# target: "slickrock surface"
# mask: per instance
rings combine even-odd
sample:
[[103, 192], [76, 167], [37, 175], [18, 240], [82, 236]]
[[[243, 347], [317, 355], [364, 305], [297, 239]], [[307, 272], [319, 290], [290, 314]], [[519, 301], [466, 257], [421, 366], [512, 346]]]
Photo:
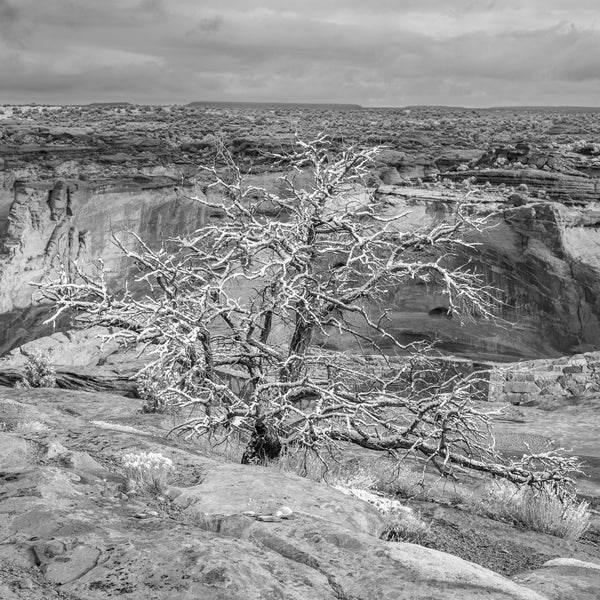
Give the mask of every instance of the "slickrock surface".
[[[452, 555], [407, 543], [384, 542], [378, 538], [384, 522], [372, 506], [328, 487], [273, 469], [224, 463], [194, 451], [193, 446], [161, 437], [171, 422], [166, 417], [136, 414], [137, 402], [112, 395], [54, 390], [14, 390], [0, 387], [0, 420], [5, 424], [0, 435], [0, 540], [0, 594], [7, 600], [138, 598], [153, 599], [305, 599], [477, 599], [481, 598], [537, 600], [567, 598], [591, 599], [598, 572], [587, 567], [585, 587], [572, 566], [552, 566], [554, 587], [538, 592], [546, 569], [523, 575], [524, 586]], [[173, 460], [175, 470], [164, 496], [125, 496], [118, 490], [124, 479], [118, 468], [125, 452], [156, 451]], [[268, 514], [284, 504], [293, 510], [292, 519], [263, 523], [241, 513], [249, 510]]]
[[595, 563], [588, 563], [584, 561], [558, 559], [550, 561], [537, 571], [525, 574], [516, 578], [517, 581], [534, 589], [548, 597], [557, 600], [577, 600], [598, 597], [598, 573], [600, 569], [600, 565]]

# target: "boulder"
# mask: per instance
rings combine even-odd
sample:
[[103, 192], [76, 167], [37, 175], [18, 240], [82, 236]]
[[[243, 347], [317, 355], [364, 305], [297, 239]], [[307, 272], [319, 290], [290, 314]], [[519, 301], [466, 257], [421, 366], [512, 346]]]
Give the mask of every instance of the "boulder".
[[572, 559], [556, 559], [547, 562], [542, 568], [516, 577], [516, 581], [540, 593], [549, 600], [597, 600], [600, 587], [600, 563], [593, 563]]

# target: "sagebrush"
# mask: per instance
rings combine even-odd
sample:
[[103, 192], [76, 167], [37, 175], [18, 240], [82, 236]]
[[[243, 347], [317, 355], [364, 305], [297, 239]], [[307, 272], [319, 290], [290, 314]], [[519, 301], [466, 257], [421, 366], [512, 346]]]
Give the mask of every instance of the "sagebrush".
[[173, 462], [168, 458], [159, 453], [152, 453], [142, 452], [136, 454], [132, 453], [124, 455], [121, 460], [122, 467], [122, 471], [126, 479], [125, 487], [127, 491], [132, 491], [144, 493], [152, 493], [159, 494], [165, 491], [168, 479], [174, 470]]

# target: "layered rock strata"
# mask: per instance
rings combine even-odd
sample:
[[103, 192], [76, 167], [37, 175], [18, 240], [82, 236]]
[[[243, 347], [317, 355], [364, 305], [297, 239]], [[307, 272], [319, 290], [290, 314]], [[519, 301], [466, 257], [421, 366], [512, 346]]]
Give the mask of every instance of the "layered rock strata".
[[[487, 217], [487, 229], [468, 238], [474, 247], [453, 258], [454, 266], [466, 265], [481, 276], [484, 282], [500, 291], [496, 322], [477, 320], [465, 324], [447, 317], [447, 298], [433, 289], [409, 282], [391, 291], [379, 307], [388, 310], [392, 330], [401, 341], [432, 340], [444, 351], [481, 361], [504, 361], [525, 358], [539, 358], [599, 348], [600, 341], [600, 203], [590, 201], [583, 207], [525, 197], [524, 204], [516, 207], [506, 195], [474, 190], [468, 198], [478, 215]], [[166, 237], [192, 230], [217, 215], [208, 214], [200, 205], [179, 195], [172, 179], [160, 177], [90, 183], [78, 180], [15, 185], [6, 218], [0, 260], [0, 349], [4, 351], [47, 332], [40, 324], [47, 312], [36, 304], [32, 285], [59, 265], [88, 265], [101, 258], [116, 286], [131, 269], [110, 239], [116, 233], [126, 244], [134, 241], [124, 233], [130, 229], [153, 246]], [[398, 227], [411, 230], [452, 218], [465, 196], [461, 192], [440, 187], [423, 188], [380, 186], [375, 193], [388, 215], [407, 213]], [[275, 185], [276, 174], [254, 178], [258, 184]], [[334, 347], [347, 343], [332, 334], [326, 343]]]
[[0, 353], [48, 330], [41, 323], [47, 315], [44, 307], [36, 304], [35, 288], [30, 284], [38, 282], [62, 265], [69, 271], [78, 268], [88, 269], [96, 261], [101, 258], [114, 280], [121, 280], [131, 269], [112, 240], [113, 234], [131, 248], [135, 240], [126, 232], [133, 232], [154, 245], [164, 237], [188, 231], [202, 223], [202, 210], [197, 203], [187, 200], [178, 193], [172, 179], [161, 177], [139, 177], [130, 179], [97, 181], [92, 184], [79, 180], [64, 180], [31, 184], [17, 183], [13, 189], [8, 211], [5, 207], [4, 233], [0, 238]]
[[517, 405], [542, 405], [548, 400], [563, 400], [567, 402], [574, 402], [579, 398], [600, 394], [600, 352], [593, 352], [550, 360], [521, 361], [505, 366], [495, 366], [490, 369], [488, 399], [494, 401], [502, 401]]
[[528, 168], [516, 169], [507, 169], [498, 168], [492, 169], [466, 170], [444, 174], [448, 178], [461, 181], [469, 177], [476, 183], [481, 185], [490, 184], [494, 186], [509, 186], [514, 188], [525, 185], [527, 189], [538, 194], [542, 193], [552, 199], [567, 204], [583, 206], [600, 200], [600, 179], [582, 174], [574, 175]]

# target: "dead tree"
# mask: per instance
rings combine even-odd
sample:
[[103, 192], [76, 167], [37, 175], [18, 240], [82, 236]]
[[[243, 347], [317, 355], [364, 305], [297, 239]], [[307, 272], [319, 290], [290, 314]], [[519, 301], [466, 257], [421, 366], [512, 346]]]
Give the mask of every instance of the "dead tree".
[[[239, 169], [231, 160], [226, 173], [213, 168], [214, 184], [223, 200], [210, 202], [203, 193], [194, 199], [219, 217], [191, 234], [168, 240], [164, 248], [155, 250], [138, 238], [135, 251], [115, 241], [140, 270], [131, 287], [112, 294], [102, 273], [96, 278], [82, 272], [76, 282], [66, 277], [43, 284], [43, 293], [57, 304], [56, 316], [72, 308], [82, 313], [87, 323], [115, 326], [122, 341], [150, 343], [154, 359], [144, 371], [168, 383], [159, 391], [164, 405], [190, 409], [190, 416], [174, 429], [185, 435], [241, 433], [251, 440], [245, 459], [273, 457], [283, 448], [321, 453], [347, 443], [394, 454], [398, 459], [416, 453], [447, 476], [458, 467], [490, 473], [517, 483], [564, 489], [572, 485], [571, 473], [577, 470], [576, 460], [552, 453], [505, 462], [494, 447], [490, 413], [479, 408], [472, 398], [473, 378], [459, 376], [443, 381], [435, 377], [439, 366], [422, 346], [410, 350], [393, 337], [385, 311], [376, 314], [373, 307], [395, 288], [417, 281], [446, 295], [446, 316], [462, 321], [493, 316], [496, 296], [468, 266], [456, 267], [455, 250], [471, 250], [468, 231], [485, 226], [474, 205], [464, 201], [449, 218], [415, 231], [401, 228], [405, 215], [379, 201], [363, 184], [378, 150], [353, 147], [335, 151], [325, 136], [306, 142], [298, 140], [293, 154], [274, 157], [292, 168], [281, 179], [286, 192], [277, 195], [246, 184]], [[352, 341], [354, 350], [347, 353], [326, 349], [332, 331]], [[307, 190], [296, 183], [296, 175], [303, 170], [313, 175]], [[242, 385], [231, 386], [232, 374]], [[265, 431], [270, 439], [265, 449]]]

